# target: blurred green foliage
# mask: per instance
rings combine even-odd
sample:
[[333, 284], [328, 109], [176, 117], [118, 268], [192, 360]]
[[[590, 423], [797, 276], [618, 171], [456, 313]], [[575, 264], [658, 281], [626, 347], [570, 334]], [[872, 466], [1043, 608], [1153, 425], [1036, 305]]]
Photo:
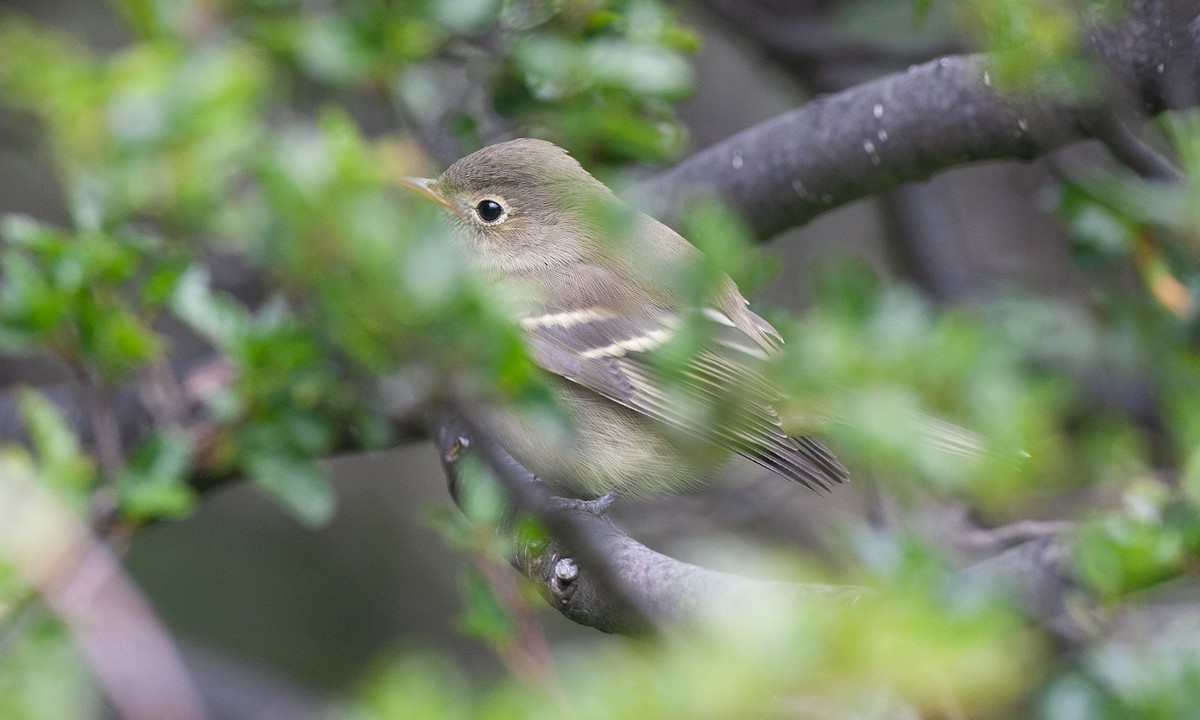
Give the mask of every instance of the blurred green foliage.
[[[242, 469], [309, 522], [321, 522], [332, 512], [332, 496], [314, 459], [329, 454], [349, 429], [370, 447], [386, 443], [390, 432], [377, 407], [362, 395], [363, 379], [400, 367], [458, 370], [463, 357], [479, 358], [482, 370], [521, 394], [532, 376], [518, 337], [433, 228], [430, 215], [393, 191], [390, 176], [429, 164], [403, 134], [369, 139], [337, 104], [346, 99], [390, 109], [402, 125], [438, 111], [438, 126], [510, 126], [531, 134], [545, 125], [573, 129], [575, 136], [556, 138], [584, 157], [672, 156], [682, 146], [666, 100], [684, 95], [691, 80], [681, 53], [695, 44], [657, 3], [425, 3], [358, 2], [317, 11], [294, 3], [118, 2], [136, 37], [126, 48], [103, 57], [72, 39], [13, 16], [0, 21], [0, 92], [10, 106], [32, 112], [49, 132], [74, 226], [60, 230], [26, 218], [12, 218], [5, 224], [0, 297], [0, 342], [10, 351], [48, 349], [68, 361], [82, 379], [108, 385], [127, 381], [170, 350], [155, 324], [165, 309], [189, 324], [236, 364], [236, 387], [211, 399], [213, 413], [229, 425], [210, 459], [218, 473]], [[120, 486], [123, 503], [138, 517], [185, 512], [191, 497], [147, 477], [148, 468], [180, 476], [190, 462], [170, 433], [151, 439]], [[206, 287], [203, 266], [207, 246], [237, 253], [278, 290], [276, 295], [254, 311]], [[465, 104], [437, 109], [413, 85], [466, 69], [479, 91], [495, 87], [494, 97], [468, 118]], [[460, 153], [484, 142], [475, 131], [461, 137]], [[561, 119], [586, 116], [596, 129]], [[444, 317], [464, 319], [446, 328]]]
[[94, 464], [56, 409], [41, 395], [25, 389], [18, 398], [30, 435], [30, 447], [0, 447], [0, 714], [19, 720], [96, 716], [100, 705], [98, 693], [69, 630], [37, 601], [35, 586], [54, 582], [80, 525], [75, 516], [87, 512]]
[[65, 233], [18, 216], [5, 223], [4, 234], [7, 243], [0, 256], [0, 268], [6, 280], [0, 294], [0, 330], [6, 346], [12, 349], [53, 348], [82, 375], [96, 375], [111, 381], [125, 379], [131, 370], [161, 355], [161, 342], [150, 326], [166, 299], [165, 294], [182, 269], [169, 253], [154, 247], [154, 240], [129, 234], [106, 234], [98, 232]]
[[1101, 101], [1104, 85], [1103, 73], [1092, 56], [1084, 28], [1091, 22], [1120, 19], [1126, 7], [1126, 0], [953, 0], [961, 24], [967, 27], [993, 55], [991, 59], [991, 78], [1008, 93], [1044, 93], [1067, 102], [1089, 103]]
[[[70, 635], [62, 625], [43, 615], [39, 609], [26, 606], [14, 608], [10, 603], [14, 596], [6, 587], [0, 587], [0, 610], [7, 621], [9, 613], [15, 611], [20, 619], [19, 624], [6, 628], [0, 635], [0, 705], [5, 717], [11, 720], [45, 720], [49, 718], [74, 718], [95, 717], [100, 706], [99, 699], [91, 684], [86, 666], [72, 645]], [[4, 568], [0, 568], [0, 584], [5, 584]]]
[[[590, 718], [751, 717], [807, 717], [826, 712], [835, 717], [893, 717], [905, 707], [935, 716], [951, 707], [972, 717], [999, 717], [1036, 684], [1044, 650], [1035, 634], [1021, 631], [1021, 620], [983, 593], [955, 592], [952, 578], [921, 551], [872, 576], [879, 592], [844, 601], [819, 594], [800, 602], [764, 597], [749, 601], [743, 612], [654, 643], [613, 643], [560, 648], [551, 674], [552, 691], [502, 681], [482, 691], [443, 660], [416, 653], [401, 656], [366, 680], [360, 718], [535, 718], [567, 715]], [[812, 580], [776, 565], [773, 576], [796, 581]]]
[[[306, 523], [321, 524], [335, 509], [320, 460], [342, 446], [385, 447], [393, 433], [376, 380], [390, 375], [418, 405], [450, 386], [493, 387], [561, 433], [561, 420], [501, 302], [461, 263], [433, 208], [393, 189], [396, 175], [419, 173], [504, 135], [535, 135], [557, 141], [598, 172], [634, 160], [657, 162], [678, 158], [687, 139], [672, 106], [690, 91], [697, 38], [658, 0], [477, 0], [314, 3], [291, 0], [116, 0], [131, 37], [107, 54], [16, 15], [0, 17], [0, 102], [40, 123], [49, 139], [70, 218], [63, 228], [19, 215], [0, 227], [0, 351], [54, 353], [100, 397], [171, 357], [165, 321], [181, 322], [230, 362], [233, 381], [206, 401], [218, 430], [200, 458], [182, 427], [159, 426], [115, 468], [103, 470], [46, 399], [30, 391], [20, 397], [31, 447], [3, 449], [4, 462], [34, 475], [78, 516], [110, 496], [127, 526], [186, 514], [196, 502], [190, 474], [245, 475]], [[1085, 488], [1101, 497], [1071, 544], [1077, 580], [1107, 612], [1135, 605], [1148, 589], [1193, 573], [1200, 542], [1200, 336], [1195, 305], [1200, 276], [1200, 115], [1179, 112], [1161, 120], [1158, 138], [1182, 164], [1187, 180], [1169, 188], [1117, 173], [1063, 182], [1052, 201], [1093, 284], [1094, 307], [1083, 310], [1014, 296], [981, 308], [946, 310], [849, 262], [818, 269], [813, 311], [777, 321], [790, 343], [767, 372], [792, 398], [787, 421], [830, 437], [863, 482], [886, 484], [905, 507], [927, 496], [965, 500], [987, 520], [1006, 520]], [[770, 567], [772, 578], [870, 585], [858, 602], [773, 603], [662, 642], [559, 648], [551, 677], [479, 682], [436, 653], [405, 653], [367, 678], [348, 712], [361, 718], [556, 717], [889, 717], [906, 708], [934, 717], [1012, 717], [1033, 711], [1047, 718], [1188, 717], [1197, 705], [1200, 653], [1184, 634], [1135, 647], [1110, 638], [1066, 659], [1053, 657], [1053, 639], [1022, 619], [990, 590], [964, 584], [914, 517], [889, 536], [851, 527], [841, 547], [845, 568], [826, 568], [810, 557]], [[1080, 19], [1111, 11], [1112, 3], [961, 0], [951, 12], [1000, 56], [995, 75], [1007, 88], [1084, 94], [1096, 82], [1078, 33]], [[12, 562], [0, 563], [0, 717], [81, 717], [96, 701], [61, 626], [26, 614], [31, 591]], [[684, 229], [706, 257], [677, 280], [701, 298], [724, 271], [749, 288], [768, 274], [736, 216], [701, 202]], [[1148, 369], [1164, 423], [1157, 436], [1115, 415], [1085, 413], [1081, 389], [1067, 371]], [[465, 491], [467, 516], [440, 517], [438, 524], [456, 547], [493, 560], [512, 549], [492, 531], [505, 511], [487, 482]], [[467, 579], [464, 631], [503, 650], [522, 641], [509, 608], [480, 571]], [[240, 300], [211, 282], [209, 264], [230, 256], [262, 282], [266, 297]], [[685, 357], [702, 337], [683, 332], [663, 361]], [[1112, 275], [1132, 265], [1137, 282], [1115, 282]], [[938, 4], [917, 1], [917, 16], [933, 16]], [[544, 542], [537, 528], [524, 527], [525, 542]]]
[[[1081, 577], [1105, 598], [1116, 599], [1187, 571], [1200, 551], [1200, 527], [1194, 477], [1200, 434], [1195, 409], [1200, 398], [1200, 346], [1200, 328], [1195, 295], [1200, 286], [1200, 183], [1200, 162], [1195, 151], [1200, 129], [1195, 110], [1164, 115], [1158, 122], [1158, 135], [1180, 164], [1185, 179], [1174, 185], [1137, 178], [1128, 173], [1099, 173], [1066, 181], [1059, 188], [1054, 202], [1071, 235], [1073, 255], [1094, 280], [1094, 300], [1103, 322], [1121, 334], [1106, 346], [1137, 356], [1148, 372], [1164, 417], [1163, 431], [1170, 472], [1151, 472], [1148, 459], [1135, 465], [1120, 464], [1121, 509], [1095, 516], [1081, 531], [1076, 548]], [[1134, 287], [1115, 279], [1130, 268], [1136, 272]], [[1098, 467], [1092, 477], [1104, 477]]]

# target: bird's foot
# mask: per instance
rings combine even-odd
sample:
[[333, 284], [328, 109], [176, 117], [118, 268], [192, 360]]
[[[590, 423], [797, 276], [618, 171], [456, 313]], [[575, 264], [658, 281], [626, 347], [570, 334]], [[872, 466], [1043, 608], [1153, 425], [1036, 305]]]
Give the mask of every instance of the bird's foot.
[[551, 505], [556, 509], [563, 510], [578, 510], [599, 516], [604, 514], [619, 495], [614, 491], [610, 491], [598, 497], [588, 500], [556, 496], [550, 498]]

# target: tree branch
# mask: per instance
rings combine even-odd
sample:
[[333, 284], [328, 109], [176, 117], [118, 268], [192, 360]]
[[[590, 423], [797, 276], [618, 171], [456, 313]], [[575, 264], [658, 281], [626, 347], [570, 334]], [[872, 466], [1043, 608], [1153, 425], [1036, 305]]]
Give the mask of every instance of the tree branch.
[[[236, 369], [223, 358], [209, 357], [154, 369], [150, 374], [154, 384], [169, 384], [178, 395], [170, 399], [171, 409], [164, 408], [160, 388], [132, 385], [114, 389], [109, 399], [114, 424], [113, 435], [122, 453], [127, 453], [157, 425], [165, 422], [180, 425], [192, 439], [193, 455], [191, 485], [199, 491], [210, 490], [238, 477], [240, 469], [229, 466], [215, 449], [223, 433], [232, 431], [219, 425], [209, 417], [206, 405], [212, 397], [228, 388], [236, 379]], [[59, 383], [36, 387], [55, 407], [86, 447], [96, 447], [95, 425], [89, 414], [90, 406], [77, 383]], [[0, 439], [10, 442], [28, 443], [28, 432], [12, 390], [0, 391]], [[389, 414], [397, 443], [424, 439], [424, 430], [415, 420], [418, 408], [404, 407], [384, 410]], [[334, 450], [338, 453], [366, 449], [348, 427]], [[385, 397], [389, 393], [381, 391], [375, 395]]]
[[643, 184], [635, 194], [652, 197], [651, 213], [667, 216], [690, 196], [704, 191], [720, 195], [740, 210], [760, 238], [768, 238], [781, 231], [805, 223], [833, 207], [909, 182], [924, 179], [942, 169], [972, 161], [1007, 158], [1030, 159], [1085, 136], [1083, 128], [1094, 119], [1089, 111], [1038, 98], [1008, 99], [991, 90], [985, 56], [959, 56], [944, 58], [811, 101], [800, 108], [753, 127], [699, 153]]
[[1143, 112], [1154, 114], [1167, 110], [1194, 107], [1200, 100], [1200, 9], [1193, 0], [1132, 0], [1127, 20], [1110, 28], [1100, 28], [1092, 35], [1092, 46], [1120, 87], [1139, 100]]
[[[432, 419], [432, 434], [449, 481], [452, 497], [461, 503], [461, 485], [467, 481], [461, 470], [467, 457], [481, 457], [507, 494], [515, 512], [528, 512], [541, 521], [555, 539], [554, 544], [563, 543], [572, 548], [590, 569], [588, 580], [605, 588], [606, 592], [598, 593], [604, 603], [582, 602], [582, 612], [587, 624], [608, 632], [641, 633], [657, 628], [663, 619], [627, 579], [619, 575], [620, 563], [606, 554], [594, 535], [595, 527], [581, 524], [568, 508], [555, 506], [550, 489], [534, 474], [519, 463], [501, 446], [482, 432], [458, 409], [438, 411]], [[557, 555], [544, 587], [569, 618], [576, 610], [572, 600], [577, 594], [576, 578], [568, 572], [569, 563], [558, 564], [562, 555]], [[538, 564], [538, 560], [528, 557], [518, 557], [518, 568], [531, 568]], [[548, 555], [554, 548], [548, 548], [542, 556]]]
[[172, 640], [144, 596], [128, 576], [116, 556], [79, 521], [74, 514], [12, 462], [0, 471], [0, 550], [24, 583], [35, 589], [54, 614], [70, 628], [86, 660], [121, 717], [130, 720], [201, 720], [208, 718]]
[[[852, 601], [870, 591], [856, 587], [754, 580], [686, 563], [649, 549], [616, 527], [607, 515], [576, 507], [558, 506], [551, 501], [552, 490], [461, 415], [445, 412], [435, 416], [432, 433], [457, 502], [464, 461], [473, 454], [481, 455], [520, 511], [529, 512], [544, 522], [554, 538], [546, 547], [518, 548], [513, 565], [540, 589], [546, 600], [569, 620], [607, 632], [623, 634], [643, 633], [647, 626], [669, 627], [745, 609], [747, 600], [766, 597], [803, 599], [823, 596], [835, 601]], [[1068, 557], [1061, 537], [1072, 526], [1039, 524], [1035, 533], [1026, 522], [1007, 529], [979, 531], [965, 539], [976, 543], [984, 535], [997, 553], [961, 571], [962, 580], [1007, 597], [1018, 607], [1066, 639], [1079, 638], [1079, 631], [1067, 613], [1065, 597], [1070, 588]]]
[[548, 602], [570, 620], [611, 633], [640, 634], [650, 627], [659, 629], [716, 614], [737, 612], [750, 597], [827, 595], [851, 600], [863, 594], [861, 589], [815, 584], [798, 584], [753, 580], [685, 563], [649, 549], [617, 528], [606, 515], [552, 501], [553, 490], [462, 415], [444, 411], [434, 418], [432, 433], [457, 502], [465, 459], [480, 455], [510, 496], [518, 512], [528, 512], [540, 520], [554, 537], [546, 547], [518, 547], [514, 566], [538, 587]]
[[1110, 154], [1144, 179], [1168, 182], [1180, 182], [1184, 177], [1182, 171], [1172, 162], [1141, 138], [1116, 115], [1106, 118], [1097, 131], [1097, 138], [1103, 142]]
[[[949, 56], [816, 99], [795, 110], [738, 133], [639, 185], [630, 195], [651, 198], [647, 210], [668, 219], [691, 195], [714, 192], [738, 208], [761, 239], [804, 223], [830, 209], [967, 162], [994, 159], [1032, 159], [1070, 143], [1096, 136], [1105, 125], [1103, 108], [1062, 102], [1058, 97], [1034, 94], [1002, 94], [993, 85], [986, 55]], [[1148, 112], [1192, 106], [1200, 99], [1200, 14], [1192, 3], [1169, 0], [1138, 0], [1125, 24], [1095, 33], [1092, 44], [1122, 88]]]

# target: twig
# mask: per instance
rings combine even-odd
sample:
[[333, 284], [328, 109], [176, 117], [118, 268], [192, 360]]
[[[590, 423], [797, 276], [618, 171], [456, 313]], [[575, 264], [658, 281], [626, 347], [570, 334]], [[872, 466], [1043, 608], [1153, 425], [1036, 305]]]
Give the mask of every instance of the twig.
[[112, 393], [91, 378], [85, 378], [80, 381], [80, 388], [86, 402], [95, 444], [95, 452], [100, 468], [105, 476], [111, 480], [120, 474], [125, 464], [125, 455], [122, 447], [120, 427], [112, 403]]
[[961, 534], [958, 539], [962, 545], [976, 549], [1006, 548], [1015, 545], [1037, 540], [1053, 539], [1064, 535], [1075, 529], [1075, 523], [1069, 521], [1043, 520], [1024, 520], [993, 528], [972, 528]]
[[173, 369], [166, 360], [158, 360], [145, 367], [140, 376], [137, 386], [140, 400], [144, 404], [157, 426], [179, 426], [183, 424], [188, 410], [188, 403], [181, 385]]
[[1171, 160], [1159, 152], [1141, 138], [1118, 117], [1108, 115], [1097, 129], [1096, 135], [1114, 157], [1145, 179], [1178, 182], [1183, 179], [1184, 174]]
[[485, 551], [471, 553], [473, 562], [514, 623], [512, 638], [492, 645], [511, 676], [538, 688], [553, 697], [558, 689], [550, 647], [540, 624], [534, 616], [529, 605], [521, 595], [517, 582], [519, 578], [493, 554]]
[[3, 622], [0, 626], [0, 658], [14, 648], [20, 640], [23, 632], [35, 616], [40, 608], [36, 601], [37, 597], [36, 592], [24, 591], [22, 595], [5, 610], [5, 617], [0, 617]]
[[[182, 393], [183, 408], [171, 411], [180, 413], [193, 444], [193, 472], [189, 482], [199, 491], [211, 490], [238, 477], [238, 469], [229, 466], [213, 451], [223, 433], [228, 431], [209, 419], [205, 405], [212, 396], [228, 388], [236, 379], [236, 370], [222, 358], [207, 357], [180, 363], [170, 368]], [[138, 386], [116, 387], [108, 393], [109, 414], [102, 424], [109, 431], [115, 429], [115, 442], [121, 456], [139, 442], [156, 423], [155, 412]], [[98, 448], [95, 423], [90, 413], [91, 404], [77, 383], [57, 383], [37, 388], [56, 408], [86, 446]], [[12, 391], [0, 391], [0, 438], [7, 442], [27, 443], [28, 433]], [[389, 411], [393, 431], [399, 444], [424, 439], [424, 426], [416, 420], [422, 408], [408, 406]], [[362, 447], [361, 441], [348, 428], [333, 452], [350, 452]]]

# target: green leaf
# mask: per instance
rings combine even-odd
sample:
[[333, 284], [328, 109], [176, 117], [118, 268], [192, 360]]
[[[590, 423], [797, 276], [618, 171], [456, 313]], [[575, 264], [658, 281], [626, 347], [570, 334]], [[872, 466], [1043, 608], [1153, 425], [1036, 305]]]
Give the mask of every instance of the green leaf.
[[48, 230], [45, 224], [28, 215], [19, 213], [6, 214], [0, 226], [0, 231], [6, 240], [17, 245], [30, 246], [41, 242]]
[[32, 445], [40, 465], [41, 474], [55, 487], [66, 491], [82, 500], [84, 491], [90, 486], [93, 476], [91, 459], [83, 454], [76, 434], [46, 397], [35, 390], [23, 388], [17, 393], [17, 400], [29, 433]]
[[432, 6], [433, 16], [436, 21], [458, 34], [474, 35], [485, 31], [496, 21], [500, 10], [501, 0], [441, 0]]
[[932, 0], [913, 0], [914, 27], [920, 27], [928, 17], [932, 7]]
[[113, 378], [130, 371], [142, 363], [158, 356], [161, 350], [160, 338], [141, 319], [130, 313], [116, 308], [102, 308], [84, 318], [82, 333], [85, 339], [82, 349], [107, 377]]
[[47, 613], [34, 613], [29, 622], [3, 626], [4, 652], [0, 654], [0, 714], [7, 720], [46, 720], [50, 718], [81, 718], [98, 717], [101, 712], [99, 697], [89, 677], [88, 667], [68, 629]]
[[1096, 519], [1081, 527], [1073, 551], [1079, 573], [1099, 595], [1109, 600], [1178, 575], [1182, 571], [1181, 564], [1194, 555], [1200, 542], [1200, 530], [1195, 507], [1181, 502], [1172, 502], [1163, 488], [1149, 483], [1141, 483], [1130, 488], [1125, 497], [1126, 507]]
[[625, 89], [632, 93], [639, 95], [680, 99], [692, 90], [692, 75], [690, 65], [681, 57], [675, 53], [645, 44], [614, 40], [605, 40], [590, 43], [581, 59], [592, 80], [601, 85]]
[[473, 455], [460, 458], [459, 490], [458, 488], [459, 503], [464, 515], [476, 524], [487, 527], [497, 527], [510, 509], [510, 503], [504, 489], [495, 478], [483, 460]]
[[[445, 653], [427, 652], [408, 655], [393, 662], [375, 665], [362, 692], [363, 703], [370, 712], [363, 719], [372, 718], [380, 720], [465, 720], [484, 717], [474, 710], [474, 688], [465, 675]], [[499, 717], [493, 714], [486, 717]]]
[[192, 446], [187, 436], [182, 430], [168, 429], [155, 434], [145, 441], [130, 459], [129, 464], [117, 483], [118, 498], [123, 514], [141, 520], [162, 517], [177, 517], [188, 513], [195, 504], [195, 492], [186, 482], [192, 459]]
[[121, 14], [137, 33], [145, 37], [151, 37], [161, 34], [165, 27], [159, 0], [116, 0], [114, 3]]
[[178, 288], [188, 269], [187, 265], [177, 259], [171, 259], [164, 262], [157, 264], [151, 269], [142, 286], [142, 300], [145, 305], [156, 308], [169, 302]]
[[182, 274], [171, 300], [171, 308], [179, 318], [220, 347], [228, 347], [239, 334], [243, 332], [248, 322], [246, 310], [231, 298], [213, 292], [210, 286], [208, 270], [199, 265], [194, 265]]
[[461, 582], [463, 586], [462, 594], [467, 607], [457, 624], [461, 633], [493, 644], [502, 643], [511, 639], [514, 632], [513, 622], [483, 575], [476, 568], [466, 568]]
[[325, 472], [317, 462], [280, 452], [258, 451], [248, 459], [246, 466], [255, 484], [280, 502], [299, 520], [310, 527], [317, 527], [325, 524], [332, 518], [336, 505], [336, 497]]
[[458, 508], [445, 505], [432, 505], [425, 508], [422, 514], [422, 518], [427, 525], [437, 531], [447, 545], [453, 548], [464, 551], [471, 548], [474, 527]]

